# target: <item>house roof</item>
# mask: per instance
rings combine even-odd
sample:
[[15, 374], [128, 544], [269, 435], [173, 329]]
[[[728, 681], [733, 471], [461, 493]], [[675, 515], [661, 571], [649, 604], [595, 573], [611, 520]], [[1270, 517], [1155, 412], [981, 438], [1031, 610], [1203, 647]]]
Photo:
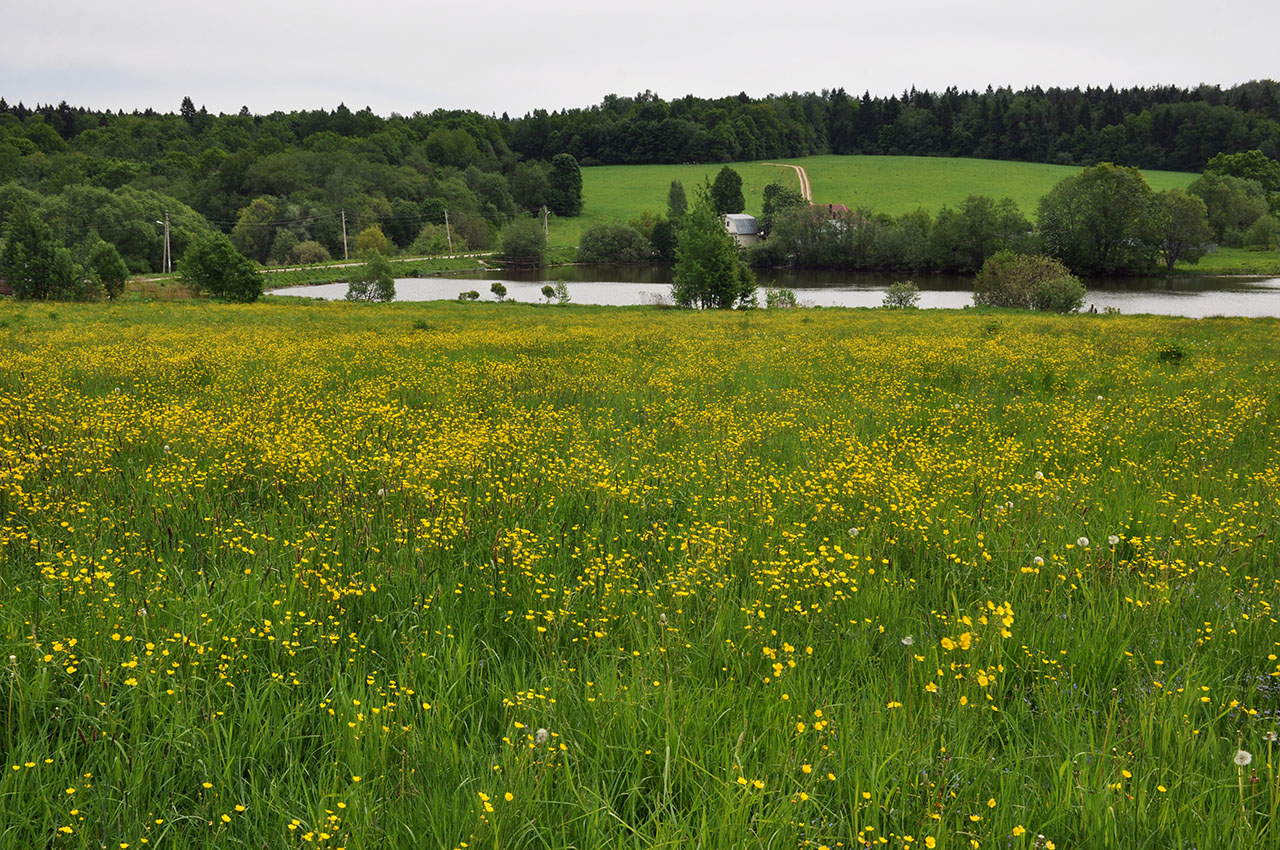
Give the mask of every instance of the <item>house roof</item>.
[[757, 235], [759, 231], [758, 223], [753, 216], [744, 214], [728, 214], [724, 216], [726, 227], [731, 234], [740, 235]]

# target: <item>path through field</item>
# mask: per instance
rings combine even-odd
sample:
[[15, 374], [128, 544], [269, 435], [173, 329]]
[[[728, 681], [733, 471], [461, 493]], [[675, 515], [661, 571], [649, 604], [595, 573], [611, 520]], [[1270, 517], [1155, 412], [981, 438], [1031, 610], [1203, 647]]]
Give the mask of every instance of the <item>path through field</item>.
[[800, 191], [803, 198], [812, 205], [812, 197], [810, 185], [807, 173], [804, 167], [795, 165], [772, 163], [764, 163], [767, 165], [774, 165], [778, 167], [792, 168], [796, 171], [800, 184]]

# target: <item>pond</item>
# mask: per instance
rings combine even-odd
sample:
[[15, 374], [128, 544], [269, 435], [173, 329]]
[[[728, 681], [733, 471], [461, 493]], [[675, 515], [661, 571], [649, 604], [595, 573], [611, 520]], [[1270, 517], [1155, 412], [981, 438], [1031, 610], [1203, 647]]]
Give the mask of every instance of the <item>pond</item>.
[[[542, 302], [542, 286], [563, 279], [573, 304], [629, 306], [670, 299], [671, 267], [659, 266], [566, 266], [530, 272], [492, 271], [437, 277], [396, 279], [396, 301], [454, 300], [464, 291], [478, 290], [482, 300], [494, 300], [488, 288], [497, 280], [507, 287], [507, 298], [525, 302]], [[1179, 277], [1104, 279], [1089, 281], [1085, 309], [1113, 307], [1126, 314], [1147, 313], [1193, 317], [1219, 316], [1280, 317], [1280, 278], [1221, 276], [1189, 276]], [[762, 306], [766, 287], [791, 287], [802, 306], [843, 307], [881, 307], [885, 288], [906, 276], [875, 273], [789, 270], [763, 270], [757, 273]], [[920, 307], [959, 309], [972, 304], [972, 277], [956, 275], [912, 275], [920, 290]], [[346, 283], [273, 289], [269, 294], [338, 300], [346, 296]]]

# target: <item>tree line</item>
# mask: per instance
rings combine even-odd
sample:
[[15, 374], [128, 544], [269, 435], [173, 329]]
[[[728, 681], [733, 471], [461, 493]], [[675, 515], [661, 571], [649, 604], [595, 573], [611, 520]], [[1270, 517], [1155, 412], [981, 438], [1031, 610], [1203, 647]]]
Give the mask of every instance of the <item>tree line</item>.
[[238, 251], [259, 263], [317, 262], [350, 254], [351, 237], [373, 226], [385, 234], [393, 250], [423, 253], [490, 249], [507, 223], [546, 209], [553, 215], [574, 216], [581, 211], [581, 178], [575, 158], [562, 152], [543, 159], [522, 156], [509, 146], [510, 128], [499, 119], [459, 110], [383, 118], [366, 109], [354, 112], [346, 108], [288, 113], [213, 115], [186, 98], [177, 113], [110, 113], [69, 107], [12, 107], [0, 98], [0, 220], [18, 205], [37, 210], [67, 246], [76, 246], [93, 234], [116, 246], [131, 272], [160, 271], [163, 246], [162, 230], [153, 223], [170, 214], [174, 257], [181, 257], [190, 243], [217, 231], [229, 236]]
[[1213, 155], [1259, 149], [1272, 158], [1280, 158], [1280, 83], [1265, 79], [1234, 86], [1103, 88], [989, 88], [982, 92], [949, 88], [939, 93], [913, 89], [888, 97], [849, 94], [844, 88], [752, 98], [744, 94], [711, 99], [688, 96], [668, 101], [649, 91], [632, 97], [608, 96], [597, 106], [554, 112], [538, 110], [509, 123], [511, 148], [525, 156], [542, 157], [567, 150], [585, 165], [741, 161], [826, 154], [923, 155], [1014, 160], [1086, 166], [1103, 160], [1148, 169], [1200, 171]]

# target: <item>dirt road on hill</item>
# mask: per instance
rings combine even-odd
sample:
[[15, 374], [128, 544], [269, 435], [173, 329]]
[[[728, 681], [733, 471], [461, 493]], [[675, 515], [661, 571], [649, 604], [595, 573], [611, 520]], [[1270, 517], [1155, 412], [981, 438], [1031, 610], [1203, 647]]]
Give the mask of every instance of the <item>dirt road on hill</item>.
[[800, 192], [805, 201], [812, 204], [812, 195], [808, 176], [806, 170], [801, 166], [787, 164], [771, 163], [765, 163], [765, 165], [773, 165], [779, 167], [795, 169], [800, 185]]

